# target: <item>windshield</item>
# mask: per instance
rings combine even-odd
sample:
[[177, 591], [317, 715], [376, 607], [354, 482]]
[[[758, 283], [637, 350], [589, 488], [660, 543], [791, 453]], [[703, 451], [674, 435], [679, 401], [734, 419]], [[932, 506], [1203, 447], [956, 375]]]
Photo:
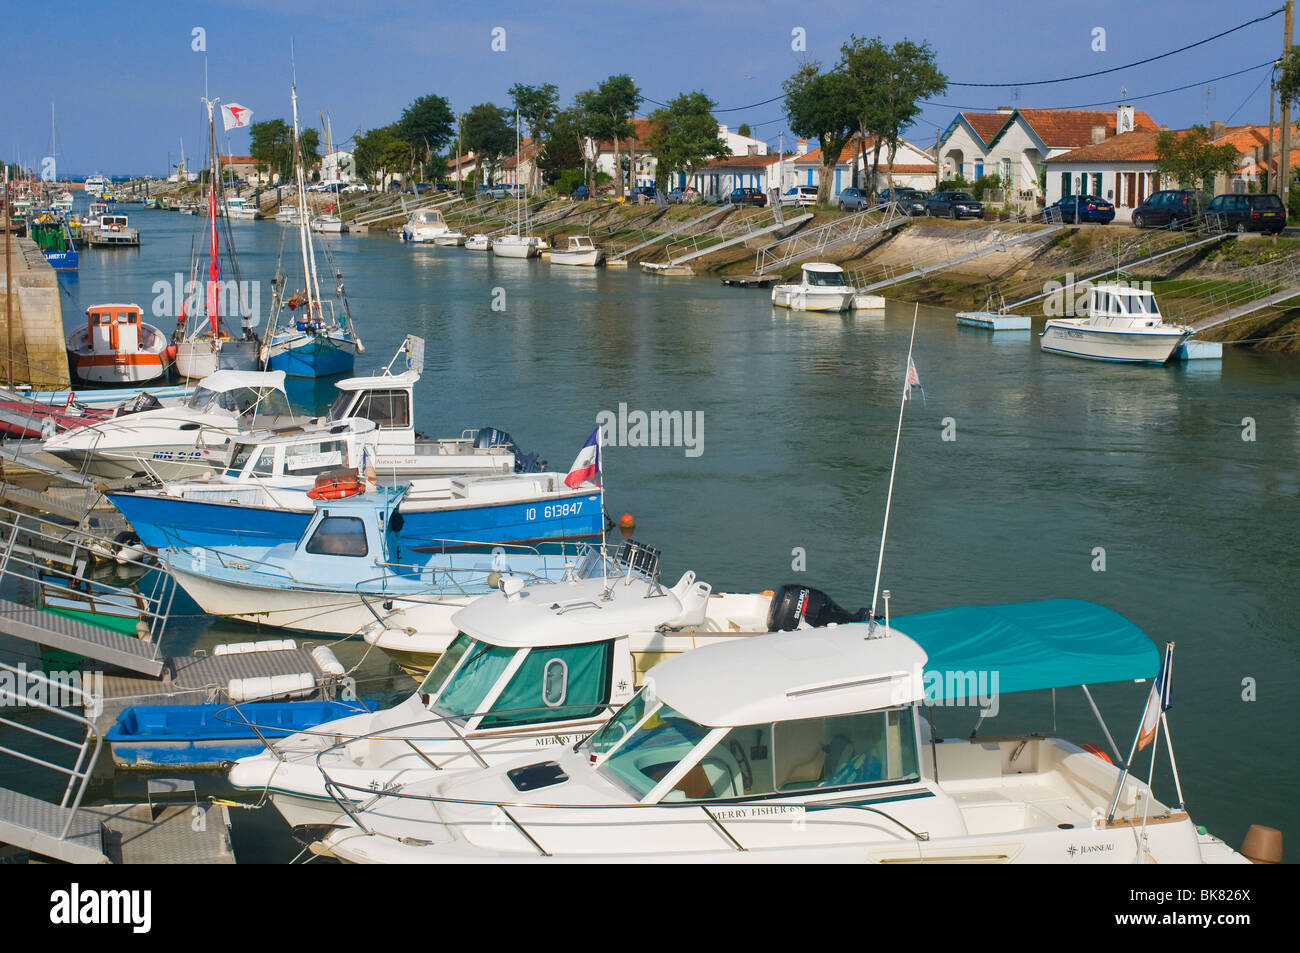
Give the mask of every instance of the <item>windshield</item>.
[[593, 716], [603, 711], [609, 696], [613, 642], [554, 647], [541, 647], [530, 649], [519, 667], [489, 709], [493, 714], [484, 715], [479, 727], [485, 728], [559, 721]]
[[419, 688], [420, 693], [433, 697], [437, 695], [469, 647], [475, 641], [464, 633], [459, 633], [435, 664]]
[[648, 709], [653, 708], [657, 703], [651, 688], [645, 686], [621, 708], [617, 714], [588, 740], [593, 757], [600, 757], [609, 752], [639, 724]]
[[[458, 668], [446, 680], [436, 698], [436, 708], [443, 713], [460, 719], [480, 711], [487, 696], [518, 651], [499, 647], [471, 639], [463, 650], [463, 657]], [[447, 656], [453, 652], [450, 648], [426, 680], [426, 685], [435, 680]], [[468, 638], [462, 634], [456, 639]]]
[[807, 284], [814, 286], [831, 287], [839, 287], [844, 285], [844, 280], [842, 272], [827, 272], [821, 271], [805, 270], [805, 277]]
[[710, 729], [687, 718], [665, 704], [661, 704], [607, 759], [598, 770], [633, 790], [639, 798], [644, 798], [671, 771], [692, 752], [702, 739], [708, 735]]
[[331, 405], [326, 417], [326, 422], [333, 422], [343, 418], [355, 395], [355, 391], [345, 390], [341, 390]]

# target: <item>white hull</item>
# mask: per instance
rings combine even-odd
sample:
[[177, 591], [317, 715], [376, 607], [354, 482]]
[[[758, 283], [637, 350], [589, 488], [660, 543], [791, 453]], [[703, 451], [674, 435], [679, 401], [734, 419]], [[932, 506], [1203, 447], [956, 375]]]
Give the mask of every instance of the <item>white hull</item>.
[[491, 247], [495, 256], [505, 258], [529, 258], [538, 256], [538, 248], [536, 243], [531, 239], [514, 236], [506, 236], [493, 240]]
[[467, 250], [476, 251], [487, 251], [491, 249], [491, 243], [484, 236], [476, 235], [467, 239], [464, 246]]
[[1042, 350], [1074, 357], [1113, 362], [1165, 364], [1190, 333], [1188, 329], [1164, 326], [1147, 330], [1102, 330], [1089, 327], [1082, 321], [1049, 320], [1039, 340]]
[[457, 232], [447, 233], [436, 236], [432, 239], [432, 243], [437, 246], [444, 247], [455, 247], [464, 245], [467, 239], [465, 235]]
[[574, 266], [597, 266], [603, 258], [603, 253], [598, 248], [576, 252], [560, 251], [552, 251], [549, 256], [551, 264]]
[[218, 359], [217, 352], [209, 344], [184, 341], [177, 345], [176, 366], [177, 373], [184, 378], [195, 380], [201, 379], [215, 373], [218, 368]]
[[772, 305], [800, 311], [829, 312], [841, 312], [847, 310], [853, 306], [855, 295], [853, 288], [825, 289], [809, 289], [799, 285], [778, 285], [773, 288], [772, 297]]

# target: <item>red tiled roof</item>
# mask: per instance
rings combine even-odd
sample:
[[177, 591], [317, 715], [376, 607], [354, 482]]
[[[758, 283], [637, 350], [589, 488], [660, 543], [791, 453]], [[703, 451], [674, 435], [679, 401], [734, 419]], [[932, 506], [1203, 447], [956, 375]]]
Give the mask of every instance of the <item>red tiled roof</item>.
[[[530, 136], [522, 141], [519, 159], [523, 162], [527, 162], [534, 158], [538, 150], [537, 146]], [[501, 164], [502, 170], [513, 170], [516, 165], [516, 155], [510, 154]]]
[[[762, 154], [760, 155], [742, 155], [721, 157], [710, 160], [704, 168], [745, 168], [764, 169], [779, 162], [781, 157], [776, 154]], [[791, 157], [787, 154], [786, 159]]]
[[[650, 119], [643, 118], [634, 118], [632, 122], [635, 131], [633, 137], [619, 139], [619, 145], [620, 153], [629, 150], [629, 144], [635, 145], [638, 151], [642, 151], [642, 145], [650, 134], [652, 124]], [[614, 147], [611, 139], [597, 143], [598, 152], [612, 152]]]
[[[1053, 148], [1083, 147], [1092, 144], [1092, 129], [1100, 125], [1105, 128], [1107, 137], [1116, 136], [1116, 115], [1113, 110], [1103, 111], [1050, 109], [1020, 109], [1013, 115], [1019, 115], [1046, 146]], [[1157, 126], [1147, 113], [1138, 109], [1134, 114], [1134, 131], [1157, 130]]]
[[[1101, 143], [1086, 145], [1049, 160], [1053, 162], [1152, 162], [1156, 161], [1156, 140], [1159, 134], [1158, 130], [1140, 129], [1110, 137]], [[1252, 125], [1228, 127], [1222, 136], [1213, 141], [1217, 144], [1232, 144], [1241, 154], [1246, 155], [1263, 146], [1268, 140], [1270, 130]], [[1175, 130], [1181, 134], [1191, 130]], [[1275, 140], [1278, 130], [1273, 129]]]
[[961, 115], [986, 145], [993, 139], [1011, 117], [1012, 113], [984, 112], [962, 112]]
[[256, 160], [250, 155], [219, 155], [218, 157], [220, 164], [231, 165], [252, 165], [256, 164]]

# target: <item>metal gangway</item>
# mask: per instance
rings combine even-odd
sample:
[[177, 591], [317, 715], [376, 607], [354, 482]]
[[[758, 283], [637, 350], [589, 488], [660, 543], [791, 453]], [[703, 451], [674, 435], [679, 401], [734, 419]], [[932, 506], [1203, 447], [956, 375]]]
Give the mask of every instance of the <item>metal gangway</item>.
[[[57, 678], [0, 662], [0, 713], [0, 726], [41, 740], [44, 750], [67, 750], [72, 754], [70, 766], [6, 744], [0, 744], [0, 753], [66, 777], [61, 799], [55, 803], [0, 786], [0, 842], [68, 863], [109, 863], [104, 850], [102, 821], [80, 809], [99, 753], [101, 739], [89, 717], [74, 710], [91, 711], [97, 703], [94, 693], [70, 677], [73, 673], [63, 673]], [[10, 711], [25, 707], [44, 713], [39, 727], [25, 719], [7, 717]], [[66, 737], [54, 728], [71, 728], [80, 733], [79, 739]]]
[[742, 213], [727, 219], [714, 229], [696, 234], [668, 246], [666, 250], [669, 265], [678, 266], [697, 258], [788, 227], [794, 227], [814, 217], [812, 212], [804, 213], [787, 220], [779, 207], [775, 209], [759, 209], [754, 214], [746, 215]]
[[372, 210], [364, 215], [353, 219], [350, 224], [360, 226], [399, 217], [406, 219], [421, 211], [432, 210], [442, 210], [463, 202], [463, 198], [458, 196], [448, 199], [440, 197], [432, 201], [424, 203], [417, 203], [408, 209], [404, 196], [399, 196], [398, 203], [377, 211]]
[[[732, 210], [735, 206], [721, 205], [663, 232], [659, 233], [645, 241], [618, 252], [615, 257], [622, 260], [626, 260], [632, 255], [636, 253], [674, 236], [683, 234], [722, 214]], [[611, 226], [612, 231], [633, 230], [625, 226], [633, 224], [629, 222], [622, 227]], [[656, 208], [652, 217], [656, 219], [662, 215], [662, 210]]]
[[[911, 219], [894, 204], [889, 203], [857, 212], [851, 215], [781, 239], [763, 247], [757, 252], [755, 274], [760, 275], [780, 270], [791, 264], [812, 259], [833, 248], [870, 239], [907, 224]], [[805, 220], [812, 215], [803, 215], [790, 220], [791, 224]]]
[[[173, 578], [139, 555], [125, 552], [121, 544], [74, 525], [0, 506], [0, 584], [8, 594], [32, 593], [38, 605], [25, 604], [0, 595], [0, 632], [35, 644], [69, 652], [150, 676], [159, 677], [166, 668], [159, 644], [171, 610], [176, 587]], [[97, 558], [114, 558], [122, 569], [138, 576], [143, 584], [139, 589], [87, 577], [87, 570]], [[104, 624], [95, 624], [85, 619], [102, 619]]]
[[1234, 287], [1210, 286], [1203, 298], [1204, 302], [1201, 307], [1177, 313], [1178, 323], [1190, 324], [1195, 333], [1199, 333], [1273, 306], [1300, 295], [1300, 259], [1292, 257], [1282, 261], [1245, 269], [1233, 276]]

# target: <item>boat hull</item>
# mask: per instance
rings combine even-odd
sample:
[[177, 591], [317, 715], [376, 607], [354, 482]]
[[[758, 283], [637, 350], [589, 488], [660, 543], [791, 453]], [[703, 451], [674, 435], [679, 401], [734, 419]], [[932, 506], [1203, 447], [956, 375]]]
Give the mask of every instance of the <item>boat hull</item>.
[[825, 312], [844, 312], [853, 306], [855, 293], [851, 288], [832, 290], [811, 290], [798, 285], [779, 285], [773, 288], [772, 301], [774, 306], [800, 311]]
[[1042, 351], [1091, 360], [1125, 363], [1165, 364], [1190, 334], [1189, 330], [1175, 328], [1155, 329], [1148, 331], [1118, 331], [1095, 329], [1072, 323], [1049, 321], [1039, 339]]
[[256, 341], [222, 340], [215, 347], [211, 338], [204, 336], [184, 341], [177, 345], [176, 368], [178, 375], [188, 379], [199, 380], [219, 370], [239, 370], [252, 371], [258, 369], [258, 346]]
[[601, 263], [604, 254], [598, 249], [592, 249], [577, 252], [559, 251], [551, 251], [550, 256], [550, 263], [557, 265], [595, 267]]
[[283, 338], [279, 338], [272, 343], [266, 369], [284, 371], [288, 377], [308, 378], [325, 377], [353, 372], [358, 347], [354, 338], [322, 333], [296, 333]]
[[538, 255], [538, 249], [536, 243], [530, 240], [517, 238], [512, 240], [506, 239], [498, 239], [492, 242], [491, 248], [495, 256], [503, 258], [530, 258]]

